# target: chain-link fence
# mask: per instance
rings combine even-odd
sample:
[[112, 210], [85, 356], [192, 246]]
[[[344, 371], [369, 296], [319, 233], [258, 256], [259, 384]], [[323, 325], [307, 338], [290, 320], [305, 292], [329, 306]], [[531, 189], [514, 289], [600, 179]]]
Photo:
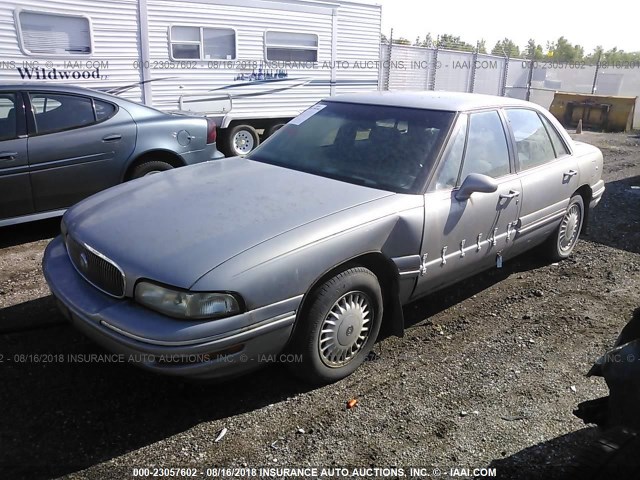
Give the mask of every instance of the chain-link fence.
[[[385, 90], [440, 90], [481, 93], [527, 99], [549, 109], [556, 91], [635, 97], [640, 97], [640, 65], [630, 64], [611, 65], [604, 63], [597, 65], [589, 65], [584, 62], [560, 62], [503, 57], [472, 52], [394, 44], [381, 44], [382, 67], [380, 71], [380, 87]], [[640, 127], [640, 102], [637, 98], [634, 122], [635, 129]]]

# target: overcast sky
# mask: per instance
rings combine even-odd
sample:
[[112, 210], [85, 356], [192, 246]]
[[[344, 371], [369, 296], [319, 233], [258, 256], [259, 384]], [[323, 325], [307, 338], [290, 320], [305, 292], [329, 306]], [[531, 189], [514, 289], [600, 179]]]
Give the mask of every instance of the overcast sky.
[[621, 2], [610, 1], [601, 2], [598, 10], [593, 9], [595, 2], [574, 0], [538, 0], [534, 1], [474, 0], [433, 1], [427, 0], [374, 0], [382, 6], [382, 31], [388, 37], [392, 27], [396, 38], [402, 36], [414, 42], [417, 35], [423, 38], [430, 31], [434, 39], [439, 34], [453, 34], [474, 45], [477, 40], [483, 39], [487, 40], [487, 47], [490, 51], [497, 41], [505, 37], [511, 38], [521, 49], [531, 37], [545, 48], [547, 40], [554, 41], [562, 35], [573, 44], [581, 44], [589, 54], [597, 45], [603, 45], [607, 49], [617, 47], [626, 51], [640, 51], [640, 2], [636, 0]]

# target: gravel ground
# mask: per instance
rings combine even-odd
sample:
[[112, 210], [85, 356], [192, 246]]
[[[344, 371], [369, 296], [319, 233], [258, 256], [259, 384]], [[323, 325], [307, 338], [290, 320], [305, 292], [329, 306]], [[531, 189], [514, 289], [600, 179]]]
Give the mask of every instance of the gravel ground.
[[[43, 478], [104, 479], [132, 477], [132, 468], [196, 466], [205, 474], [208, 467], [304, 467], [334, 468], [401, 467], [408, 478], [410, 467], [427, 467], [415, 477], [427, 478], [435, 467], [448, 478], [453, 469], [496, 468], [498, 479], [562, 478], [574, 460], [575, 446], [587, 443], [597, 433], [570, 413], [578, 402], [607, 394], [603, 380], [584, 377], [592, 362], [612, 344], [621, 329], [638, 311], [640, 300], [640, 193], [630, 186], [640, 184], [640, 138], [631, 135], [586, 133], [575, 137], [604, 149], [607, 191], [601, 205], [594, 211], [588, 236], [584, 236], [571, 260], [551, 265], [534, 252], [411, 305], [404, 310], [409, 326], [404, 338], [388, 338], [378, 342], [371, 357], [354, 375], [334, 385], [313, 389], [291, 379], [281, 365], [274, 365], [244, 378], [222, 384], [194, 384], [150, 374], [123, 363], [77, 361], [104, 352], [66, 324], [56, 309], [41, 274], [40, 263], [44, 246], [57, 232], [58, 220], [0, 229], [0, 380], [5, 387], [0, 390], [0, 478]], [[64, 361], [43, 362], [32, 354], [52, 354]], [[344, 478], [340, 471], [329, 472], [322, 478]], [[357, 406], [348, 410], [346, 403], [357, 398]], [[214, 441], [224, 428], [228, 432], [219, 442]]]

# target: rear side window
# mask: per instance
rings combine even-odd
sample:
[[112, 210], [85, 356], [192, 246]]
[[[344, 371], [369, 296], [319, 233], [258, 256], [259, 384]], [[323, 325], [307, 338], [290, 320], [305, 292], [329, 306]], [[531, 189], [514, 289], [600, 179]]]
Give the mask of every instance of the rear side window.
[[92, 102], [90, 98], [77, 96], [45, 93], [34, 93], [30, 95], [35, 117], [37, 133], [42, 134], [51, 133], [86, 126], [95, 123], [96, 121]]
[[99, 122], [105, 120], [109, 118], [115, 114], [116, 108], [113, 104], [94, 99], [96, 119]]
[[477, 173], [496, 178], [506, 175], [510, 173], [509, 154], [505, 132], [498, 111], [490, 111], [470, 114], [467, 144], [462, 172], [460, 179], [461, 183], [470, 173]]
[[569, 153], [565, 145], [556, 129], [553, 126], [542, 114], [541, 116], [544, 124], [551, 139], [555, 152], [556, 157], [560, 157], [568, 154]]
[[14, 93], [2, 93], [0, 96], [0, 141], [13, 139], [17, 137], [17, 126], [16, 109], [15, 107], [16, 101]]
[[549, 135], [536, 111], [531, 110], [519, 109], [506, 109], [507, 117], [511, 125], [515, 139], [520, 169], [524, 170], [541, 165], [555, 158], [555, 153]]

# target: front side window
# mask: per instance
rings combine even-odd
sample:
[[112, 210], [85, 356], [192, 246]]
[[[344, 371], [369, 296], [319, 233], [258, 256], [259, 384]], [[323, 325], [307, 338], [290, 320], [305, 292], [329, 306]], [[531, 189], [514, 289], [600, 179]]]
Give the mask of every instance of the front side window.
[[506, 113], [512, 129], [515, 139], [520, 169], [524, 170], [538, 166], [554, 159], [555, 155], [551, 141], [543, 124], [540, 118], [536, 112], [532, 110], [522, 109], [507, 109]]
[[92, 47], [90, 23], [87, 17], [22, 11], [18, 15], [22, 46], [25, 53], [33, 55], [37, 54], [60, 55], [92, 54]]
[[314, 34], [286, 32], [268, 31], [265, 36], [266, 52], [266, 59], [269, 61], [289, 61], [316, 62], [318, 59], [318, 36]]
[[457, 130], [449, 142], [450, 147], [441, 161], [437, 171], [434, 177], [434, 181], [431, 191], [451, 189], [456, 186], [465, 149], [467, 133], [467, 117], [463, 115], [459, 120]]
[[17, 137], [17, 128], [16, 105], [16, 97], [14, 93], [0, 93], [0, 141], [14, 139]]
[[496, 178], [506, 175], [510, 173], [509, 154], [505, 132], [497, 110], [470, 114], [467, 143], [462, 172], [460, 179], [460, 183], [471, 173], [477, 173]]
[[328, 102], [318, 104], [287, 124], [249, 155], [250, 159], [370, 187], [402, 193], [418, 193], [450, 128], [454, 116], [452, 112], [424, 110], [373, 105]]
[[185, 26], [172, 26], [170, 29], [170, 46], [172, 59], [193, 59], [198, 60], [221, 59], [236, 59], [236, 37], [234, 29]]
[[30, 95], [32, 108], [34, 112], [37, 134], [44, 134], [77, 128], [95, 123], [96, 121], [92, 100], [86, 97], [48, 93], [33, 93]]

